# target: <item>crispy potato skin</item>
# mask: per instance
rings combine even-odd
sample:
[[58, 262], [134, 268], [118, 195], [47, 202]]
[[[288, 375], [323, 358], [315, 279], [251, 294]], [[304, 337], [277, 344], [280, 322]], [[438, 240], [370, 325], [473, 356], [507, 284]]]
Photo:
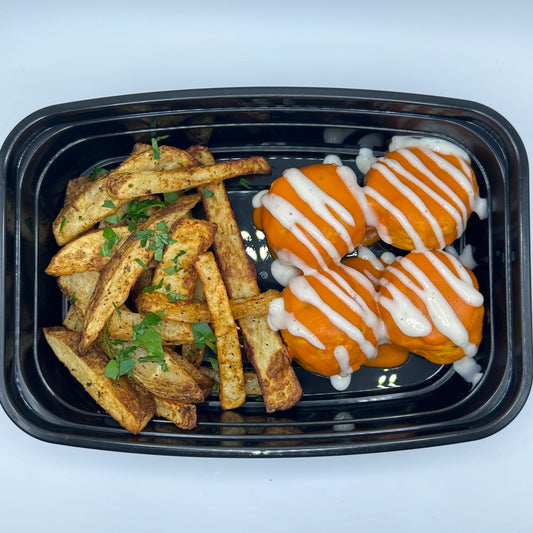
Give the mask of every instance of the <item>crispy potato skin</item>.
[[106, 182], [107, 191], [110, 197], [122, 201], [149, 194], [165, 193], [184, 190], [243, 175], [260, 174], [270, 174], [270, 164], [261, 156], [252, 156], [247, 158], [225, 161], [207, 166], [196, 166], [186, 169], [159, 170], [134, 172], [115, 172]]
[[[130, 291], [144, 269], [142, 264], [147, 265], [154, 256], [154, 250], [147, 246], [142, 246], [142, 242], [137, 237], [137, 230], [129, 235], [124, 243], [107, 264], [101, 273], [100, 277], [86, 311], [83, 330], [79, 348], [80, 354], [84, 352], [96, 338], [115, 308], [121, 306], [127, 299]], [[173, 228], [178, 220], [194, 206], [199, 200], [198, 194], [183, 197], [165, 208], [160, 210], [140, 225], [138, 231], [151, 229], [155, 230], [159, 222], [164, 221], [169, 228], [169, 235], [173, 238]]]
[[63, 362], [70, 372], [81, 384], [94, 400], [121, 425], [130, 432], [137, 434], [143, 429], [155, 413], [156, 409], [155, 402], [151, 394], [147, 392], [123, 375], [116, 384], [105, 376], [105, 369], [108, 359], [96, 345], [91, 347], [83, 356], [79, 356], [76, 352], [80, 337], [79, 333], [59, 327], [53, 328], [44, 328], [45, 337], [58, 359]]
[[214, 257], [211, 251], [196, 257], [193, 261], [194, 266], [203, 285], [207, 303], [213, 320], [213, 327], [216, 338], [217, 356], [220, 375], [220, 390], [219, 397], [222, 409], [233, 409], [243, 404], [246, 398], [242, 360], [241, 352], [236, 323], [232, 315], [228, 296]]
[[[263, 393], [263, 398], [267, 412], [290, 409], [302, 396], [302, 389], [292, 366], [291, 361], [280, 335], [270, 329], [265, 317], [239, 318], [238, 323], [243, 340], [246, 355], [256, 370]], [[207, 219], [217, 224], [218, 230], [213, 243], [214, 252], [230, 298], [239, 298], [252, 297], [260, 294], [255, 266], [246, 253], [236, 220], [223, 183], [213, 183], [208, 187], [214, 194], [207, 198], [199, 188]], [[198, 147], [191, 151], [199, 161], [210, 161], [210, 155], [205, 147]]]

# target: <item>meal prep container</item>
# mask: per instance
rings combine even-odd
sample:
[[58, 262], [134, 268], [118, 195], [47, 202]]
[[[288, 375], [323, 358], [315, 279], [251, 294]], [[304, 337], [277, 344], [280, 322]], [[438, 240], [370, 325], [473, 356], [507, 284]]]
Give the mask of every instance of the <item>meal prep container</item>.
[[[3, 407], [15, 424], [34, 437], [54, 443], [130, 452], [198, 456], [268, 457], [349, 454], [441, 445], [486, 437], [507, 425], [522, 408], [531, 387], [532, 364], [528, 165], [524, 146], [512, 126], [495, 111], [473, 102], [418, 95], [338, 89], [283, 88], [242, 88], [166, 92], [115, 97], [58, 105], [39, 110], [22, 121], [7, 138], [0, 153], [1, 242], [1, 301], [3, 321], [0, 325], [0, 398]], [[198, 407], [198, 428], [183, 432], [171, 423], [155, 417], [137, 437], [124, 430], [89, 397], [48, 347], [41, 328], [61, 324], [67, 307], [54, 279], [43, 272], [57, 248], [50, 226], [62, 206], [67, 180], [86, 174], [95, 166], [111, 169], [127, 156], [136, 142], [150, 142], [151, 136], [170, 135], [164, 143], [184, 148], [199, 143], [208, 145], [218, 160], [256, 154], [266, 156], [273, 166], [272, 177], [250, 177], [250, 191], [235, 178], [226, 185], [249, 252], [255, 259], [261, 288], [277, 287], [268, 269], [271, 259], [262, 233], [256, 231], [252, 221], [252, 196], [286, 168], [320, 162], [329, 154], [336, 154], [352, 169], [360, 147], [371, 145], [376, 155], [382, 155], [392, 134], [432, 135], [455, 142], [470, 154], [483, 196], [488, 199], [489, 216], [482, 222], [473, 214], [464, 237], [454, 246], [459, 251], [467, 244], [474, 246], [475, 270], [486, 305], [483, 340], [476, 358], [484, 375], [474, 388], [449, 366], [434, 365], [413, 354], [404, 366], [389, 369], [363, 368], [354, 374], [350, 388], [342, 392], [334, 391], [328, 379], [297, 369], [304, 392], [301, 402], [290, 411], [266, 414], [260, 397], [250, 399], [237, 411], [221, 412], [215, 395]]]

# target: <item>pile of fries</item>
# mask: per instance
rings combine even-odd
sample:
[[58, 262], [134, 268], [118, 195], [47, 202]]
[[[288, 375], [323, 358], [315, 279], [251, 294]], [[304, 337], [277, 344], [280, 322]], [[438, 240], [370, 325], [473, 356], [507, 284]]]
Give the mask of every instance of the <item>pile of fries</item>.
[[[44, 328], [45, 337], [56, 355], [100, 406], [124, 427], [135, 434], [142, 430], [154, 415], [168, 419], [182, 429], [193, 429], [197, 423], [196, 405], [217, 390], [222, 410], [235, 409], [244, 403], [247, 395], [261, 395], [268, 413], [290, 408], [300, 399], [302, 391], [280, 336], [269, 328], [266, 319], [269, 302], [280, 295], [273, 290], [260, 293], [255, 268], [247, 254], [225, 189], [224, 180], [239, 176], [270, 173], [270, 166], [264, 158], [255, 156], [216, 163], [210, 151], [205, 146], [193, 146], [184, 150], [156, 143], [137, 144], [129, 157], [112, 172], [97, 169], [90, 175], [69, 181], [64, 205], [53, 225], [53, 233], [60, 248], [46, 269], [47, 274], [57, 277], [59, 287], [70, 304], [63, 326]], [[192, 209], [201, 202], [206, 219], [193, 218]], [[242, 351], [255, 370], [245, 372]], [[216, 356], [206, 362], [205, 348], [210, 347]]]

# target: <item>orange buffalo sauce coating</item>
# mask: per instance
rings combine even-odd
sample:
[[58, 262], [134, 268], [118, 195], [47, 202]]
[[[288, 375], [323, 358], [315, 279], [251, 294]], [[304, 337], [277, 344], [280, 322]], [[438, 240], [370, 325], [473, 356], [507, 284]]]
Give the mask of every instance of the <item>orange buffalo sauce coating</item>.
[[254, 199], [254, 224], [265, 232], [268, 243], [273, 252], [282, 263], [297, 267], [305, 273], [315, 269], [323, 269], [339, 263], [342, 258], [362, 242], [366, 233], [366, 225], [363, 210], [366, 204], [362, 190], [357, 183], [356, 175], [351, 169], [333, 164], [316, 164], [297, 169], [287, 169], [282, 176], [273, 182], [268, 192], [265, 191]]
[[377, 345], [382, 335], [382, 323], [378, 315], [375, 290], [371, 282], [356, 270], [341, 264], [333, 266], [329, 269], [298, 276], [292, 280], [284, 290], [280, 299], [271, 304], [269, 315], [269, 324], [275, 329], [280, 330], [292, 357], [305, 369], [327, 376], [341, 375], [346, 376], [377, 355]]
[[482, 296], [478, 289], [478, 283], [473, 273], [465, 267], [451, 254], [441, 251], [414, 251], [390, 264], [381, 278], [378, 302], [380, 314], [391, 342], [438, 364], [449, 364], [465, 356], [474, 356], [481, 341], [484, 309]]
[[470, 215], [474, 211], [482, 216], [487, 205], [479, 197], [478, 185], [472, 168], [465, 159], [456, 155], [440, 154], [424, 147], [405, 147], [388, 153], [376, 161], [365, 176], [365, 194], [369, 205], [375, 216], [374, 224], [380, 237], [386, 242], [404, 250], [423, 249], [441, 249], [450, 244], [463, 233]]
[[[365, 275], [373, 284], [377, 291], [379, 288], [379, 281], [385, 271], [386, 264], [375, 256], [371, 251], [364, 248], [359, 248], [359, 255], [345, 258], [342, 261], [343, 264], [359, 271]], [[400, 366], [406, 362], [409, 357], [409, 350], [403, 347], [397, 346], [389, 342], [378, 344], [378, 351], [376, 357], [363, 362], [363, 366], [373, 367], [390, 368]]]

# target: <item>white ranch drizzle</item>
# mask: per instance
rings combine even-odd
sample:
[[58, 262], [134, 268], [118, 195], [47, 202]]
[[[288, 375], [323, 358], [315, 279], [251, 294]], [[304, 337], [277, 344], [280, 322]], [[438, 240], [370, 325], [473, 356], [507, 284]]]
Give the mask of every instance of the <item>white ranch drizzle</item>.
[[269, 193], [262, 198], [262, 204], [282, 226], [289, 230], [312, 254], [322, 268], [326, 268], [326, 264], [320, 252], [307, 236], [305, 232], [313, 236], [325, 250], [331, 259], [335, 262], [339, 262], [341, 258], [337, 250], [316, 225], [315, 225], [289, 202], [284, 198], [273, 193]]
[[[476, 353], [477, 347], [469, 341], [468, 332], [444, 296], [436, 287], [425, 273], [407, 257], [400, 259], [402, 266], [417, 280], [416, 284], [405, 274], [393, 265], [389, 267], [390, 271], [407, 287], [420, 297], [424, 304], [433, 323], [438, 331], [464, 350], [465, 355], [471, 356]], [[457, 277], [443, 262], [430, 252], [421, 252], [426, 256], [459, 297], [469, 304], [475, 306], [483, 305], [483, 296], [472, 286], [470, 278], [464, 268], [456, 259], [451, 256], [459, 274]], [[380, 296], [380, 302], [390, 313], [400, 330], [408, 315], [417, 316], [418, 311], [415, 305], [391, 284], [387, 286], [391, 294], [393, 300]]]
[[[425, 249], [425, 244], [418, 233], [410, 222], [406, 214], [373, 188], [366, 187], [366, 195], [371, 197], [394, 216], [407, 234], [412, 239], [415, 249]], [[385, 226], [378, 222], [377, 222], [372, 225], [377, 229], [380, 236], [384, 241], [390, 244], [391, 240], [387, 233]]]
[[276, 282], [285, 287], [290, 283], [290, 281], [300, 273], [300, 270], [294, 266], [290, 264], [286, 264], [282, 262], [278, 259], [275, 259], [271, 264], [271, 271], [272, 275]]
[[356, 167], [357, 165], [358, 170], [364, 174], [366, 174], [374, 163], [377, 161], [377, 157], [375, 157], [372, 149], [363, 147], [364, 148], [360, 148], [359, 152], [355, 159]]
[[289, 284], [289, 288], [300, 301], [311, 304], [321, 311], [332, 323], [358, 344], [362, 352], [369, 358], [374, 357], [377, 349], [372, 343], [366, 340], [360, 329], [322, 300], [322, 299], [304, 276], [298, 276]]
[[433, 151], [446, 155], [454, 155], [465, 160], [470, 164], [470, 157], [464, 150], [449, 141], [443, 139], [432, 137], [400, 136], [393, 136], [389, 144], [389, 151], [393, 151], [401, 148], [410, 147], [416, 147], [427, 148]]
[[[379, 160], [372, 168], [378, 170], [381, 174], [391, 185], [397, 191], [411, 202], [414, 206], [425, 218], [431, 228], [440, 248], [446, 245], [442, 229], [438, 221], [417, 193], [406, 185], [384, 164], [385, 160]], [[439, 201], [434, 192], [431, 196], [437, 201]]]
[[326, 193], [311, 180], [302, 172], [302, 171], [293, 168], [285, 171], [284, 175], [287, 181], [302, 200], [320, 217], [328, 224], [333, 227], [338, 234], [344, 241], [350, 251], [355, 247], [351, 239], [349, 233], [333, 214], [331, 209], [338, 215], [345, 224], [355, 227], [355, 220], [348, 210], [339, 202]]
[[323, 350], [327, 347], [307, 328], [295, 318], [294, 314], [286, 311], [283, 298], [279, 297], [271, 301], [269, 305], [269, 311], [267, 315], [267, 321], [270, 328], [274, 331], [278, 331], [282, 329], [286, 330], [294, 336], [301, 337], [305, 339], [311, 344], [317, 348]]
[[[367, 326], [371, 329], [378, 340], [382, 333], [382, 323], [379, 317], [373, 312], [360, 294], [351, 288], [348, 282], [339, 274], [332, 270], [328, 270], [326, 276], [326, 272], [315, 272], [311, 275], [321, 283], [356, 314], [360, 316]], [[341, 265], [348, 275], [360, 282], [361, 285], [366, 285], [366, 290], [370, 292], [374, 290], [370, 281], [361, 273], [356, 270]], [[368, 358], [373, 358], [377, 354], [369, 355], [365, 353]]]
[[464, 379], [468, 382], [472, 384], [473, 388], [480, 381], [483, 376], [483, 372], [481, 370], [481, 366], [477, 363], [473, 357], [468, 357], [466, 356], [454, 362], [453, 365], [454, 370]]
[[337, 166], [341, 166], [343, 165], [342, 161], [339, 156], [332, 154], [330, 154], [325, 157], [323, 161], [323, 164], [333, 164]]
[[446, 200], [443, 195], [435, 192], [430, 187], [404, 168], [397, 160], [387, 160], [387, 162], [393, 169], [398, 171], [402, 176], [423, 189], [425, 193], [442, 206], [455, 220], [457, 227], [457, 233], [461, 235], [467, 222], [468, 216], [466, 207], [458, 195], [443, 181], [438, 176], [433, 173], [410, 151], [401, 149], [399, 152], [406, 160], [431, 179], [432, 182], [447, 196], [452, 200], [453, 204]]

